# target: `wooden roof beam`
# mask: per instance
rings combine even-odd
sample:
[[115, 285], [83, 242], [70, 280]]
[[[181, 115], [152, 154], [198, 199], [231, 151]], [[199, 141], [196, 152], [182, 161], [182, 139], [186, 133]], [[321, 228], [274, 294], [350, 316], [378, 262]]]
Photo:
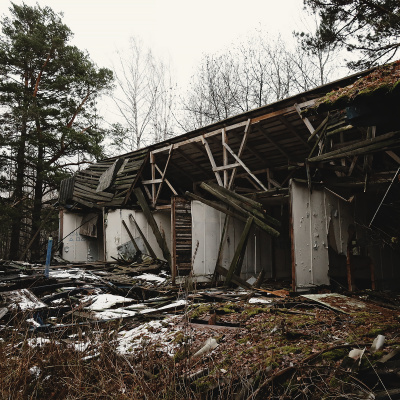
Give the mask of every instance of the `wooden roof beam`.
[[261, 127], [263, 126], [258, 126], [258, 130], [260, 134], [270, 142], [277, 150], [289, 160], [290, 160], [290, 157], [288, 153], [274, 140], [273, 140], [267, 132], [265, 132], [265, 128]]
[[305, 148], [311, 149], [311, 147], [307, 142], [297, 131], [293, 126], [292, 124], [288, 122], [285, 118], [280, 116], [279, 118], [278, 116], [279, 121], [294, 135], [307, 147]]

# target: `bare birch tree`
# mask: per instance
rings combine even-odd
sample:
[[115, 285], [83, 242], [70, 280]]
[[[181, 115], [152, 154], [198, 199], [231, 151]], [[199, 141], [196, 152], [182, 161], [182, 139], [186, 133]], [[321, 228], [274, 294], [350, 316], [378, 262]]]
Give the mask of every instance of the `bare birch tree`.
[[120, 151], [132, 151], [144, 146], [167, 139], [172, 133], [173, 87], [171, 75], [168, 67], [137, 39], [131, 37], [128, 51], [118, 51], [118, 64], [114, 69], [117, 86], [113, 98], [123, 122], [114, 125], [113, 145]]
[[234, 45], [230, 50], [214, 55], [205, 56], [192, 80], [191, 85], [186, 95], [181, 101], [184, 117], [181, 125], [186, 130], [194, 129], [223, 119], [270, 103], [307, 90], [325, 83], [331, 75], [332, 71], [329, 67], [332, 60], [332, 53], [326, 51], [312, 52], [303, 49], [300, 43], [293, 45], [291, 50], [281, 37], [271, 38], [261, 30], [244, 42]]

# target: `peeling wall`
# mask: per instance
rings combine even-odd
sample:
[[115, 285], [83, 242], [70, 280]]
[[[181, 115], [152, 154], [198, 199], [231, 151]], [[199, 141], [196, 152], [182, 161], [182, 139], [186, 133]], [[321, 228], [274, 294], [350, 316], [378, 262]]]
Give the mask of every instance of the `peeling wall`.
[[[112, 257], [117, 258], [118, 256], [118, 252], [117, 247], [130, 241], [129, 236], [121, 221], [124, 220], [135, 240], [138, 239], [139, 248], [146, 254], [149, 253], [145, 250], [143, 242], [137, 229], [134, 223], [130, 221], [129, 216], [131, 213], [136, 221], [158, 258], [163, 260], [163, 255], [155, 237], [149, 224], [148, 224], [143, 212], [123, 209], [119, 209], [115, 210], [110, 210], [106, 215], [106, 261], [113, 261]], [[161, 232], [165, 234], [166, 240], [169, 247], [171, 250], [171, 221], [170, 210], [153, 212], [154, 218]]]
[[347, 251], [348, 229], [349, 225], [353, 223], [353, 219], [350, 204], [324, 189], [313, 188], [311, 193], [306, 185], [292, 181], [290, 186], [293, 229], [295, 280], [297, 290], [306, 290], [315, 286], [330, 284], [329, 271], [330, 264], [328, 250], [329, 245], [338, 255], [345, 255]]
[[62, 252], [62, 258], [71, 262], [91, 262], [101, 260], [103, 259], [102, 242], [102, 230], [99, 230], [100, 234], [97, 238], [87, 236], [79, 234], [79, 227], [81, 226], [84, 214], [80, 214], [64, 211], [62, 216], [63, 220], [62, 227], [62, 232], [60, 232], [60, 236], [66, 239], [63, 241]]
[[[226, 215], [198, 201], [192, 201], [192, 230], [193, 234], [192, 241], [192, 253], [194, 256], [193, 271], [193, 275], [198, 276], [212, 276], [216, 264], [225, 218]], [[265, 278], [272, 277], [271, 238], [265, 233], [259, 230], [252, 228], [250, 232], [242, 268], [241, 278], [247, 279], [258, 274], [263, 268], [266, 272]], [[224, 248], [222, 260], [222, 267], [228, 269], [240, 239], [245, 223], [230, 218], [228, 229], [228, 233]]]
[[[133, 215], [140, 228], [156, 254], [158, 258], [163, 259], [162, 252], [158, 245], [155, 237], [142, 212], [140, 211], [119, 209], [109, 211], [105, 217], [105, 237], [106, 261], [114, 261], [119, 257], [118, 252], [118, 247], [131, 241], [129, 236], [121, 221], [124, 220], [143, 253], [147, 254], [144, 244], [136, 227], [129, 219], [129, 214]], [[65, 240], [63, 245], [62, 256], [65, 260], [73, 262], [84, 262], [103, 261], [103, 252], [104, 246], [102, 228], [102, 220], [101, 215], [98, 220], [98, 238], [81, 235], [79, 231], [84, 215], [65, 211], [62, 216], [63, 220], [62, 226], [63, 228], [62, 237], [69, 235]], [[165, 235], [168, 245], [171, 246], [171, 223], [170, 210], [152, 213], [160, 229]]]

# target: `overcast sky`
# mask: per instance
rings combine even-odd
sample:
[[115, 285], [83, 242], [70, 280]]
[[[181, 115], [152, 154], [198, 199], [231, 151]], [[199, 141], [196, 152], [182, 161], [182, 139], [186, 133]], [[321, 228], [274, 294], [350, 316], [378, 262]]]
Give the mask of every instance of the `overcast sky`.
[[[260, 28], [274, 35], [280, 33], [286, 37], [290, 37], [292, 31], [305, 28], [301, 20], [303, 0], [282, 0], [278, 1], [264, 0], [205, 0], [199, 1], [179, 0], [24, 0], [25, 4], [32, 5], [38, 3], [42, 6], [48, 5], [55, 11], [64, 13], [64, 21], [74, 33], [74, 44], [88, 51], [91, 57], [99, 66], [111, 67], [116, 48], [121, 47], [133, 36], [140, 38], [159, 56], [170, 62], [172, 68], [181, 84], [187, 83], [203, 54], [220, 50]], [[0, 0], [0, 15], [8, 14], [9, 0]], [[14, 0], [16, 4], [21, 4], [23, 0]]]

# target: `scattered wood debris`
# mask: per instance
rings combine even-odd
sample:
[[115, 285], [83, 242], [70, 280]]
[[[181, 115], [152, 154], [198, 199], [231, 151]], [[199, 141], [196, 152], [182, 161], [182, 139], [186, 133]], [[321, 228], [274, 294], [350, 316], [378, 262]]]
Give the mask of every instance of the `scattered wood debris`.
[[[74, 354], [79, 361], [76, 365], [100, 365], [113, 357], [120, 363], [121, 382], [127, 382], [129, 374], [140, 374], [144, 380], [135, 382], [141, 391], [141, 397], [162, 398], [173, 388], [178, 398], [240, 398], [244, 399], [281, 398], [337, 398], [350, 395], [356, 398], [379, 398], [399, 390], [400, 362], [399, 311], [400, 297], [394, 294], [366, 291], [349, 295], [336, 293], [304, 294], [292, 293], [278, 283], [255, 288], [246, 282], [247, 287], [212, 287], [208, 284], [174, 286], [163, 262], [149, 258], [144, 262], [121, 265], [116, 263], [60, 264], [51, 268], [49, 279], [43, 278], [43, 265], [2, 263], [3, 279], [0, 288], [0, 335], [2, 342], [0, 349], [6, 361], [2, 368], [13, 368], [29, 349], [42, 349], [26, 359], [27, 367], [35, 371], [26, 379], [34, 385], [40, 381], [46, 393], [54, 393], [60, 398], [66, 397], [61, 386], [51, 374], [52, 385], [47, 386], [46, 375], [37, 371], [52, 368], [50, 353], [57, 347], [57, 354]], [[67, 380], [72, 367], [62, 372]], [[32, 395], [27, 385], [23, 396]], [[125, 388], [131, 399], [138, 397]], [[70, 396], [77, 392], [71, 387], [68, 392]]]

